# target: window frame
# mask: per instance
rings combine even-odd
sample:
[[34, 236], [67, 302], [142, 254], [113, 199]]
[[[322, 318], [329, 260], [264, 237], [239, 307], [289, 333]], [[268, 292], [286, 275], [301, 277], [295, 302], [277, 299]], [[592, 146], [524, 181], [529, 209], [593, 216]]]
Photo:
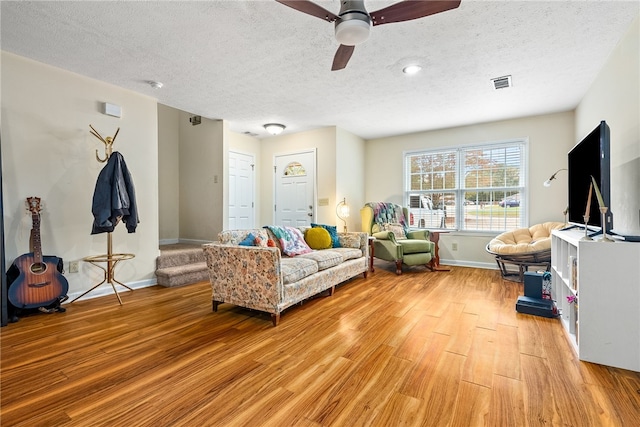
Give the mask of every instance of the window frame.
[[[494, 234], [529, 226], [529, 141], [527, 137], [518, 137], [505, 140], [429, 148], [405, 151], [403, 153], [403, 202], [405, 206], [409, 206], [410, 194], [455, 193], [455, 224], [453, 228], [449, 228], [445, 230], [473, 234]], [[471, 189], [464, 187], [464, 153], [473, 150], [485, 150], [506, 148], [508, 147], [517, 147], [520, 152], [521, 159], [520, 174], [520, 186], [516, 187], [509, 186], [499, 187], [483, 187], [490, 191], [512, 191], [516, 188], [520, 195], [520, 221], [514, 228], [488, 229], [464, 229], [464, 222], [465, 209], [464, 200], [464, 194]], [[455, 188], [451, 189], [421, 190], [411, 190], [411, 175], [409, 159], [417, 155], [429, 155], [455, 152]]]

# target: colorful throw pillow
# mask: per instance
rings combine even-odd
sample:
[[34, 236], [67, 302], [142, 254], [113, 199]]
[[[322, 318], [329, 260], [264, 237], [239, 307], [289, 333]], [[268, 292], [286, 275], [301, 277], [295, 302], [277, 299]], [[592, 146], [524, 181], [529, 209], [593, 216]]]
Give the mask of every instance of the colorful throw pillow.
[[283, 226], [264, 226], [269, 229], [279, 241], [282, 248], [282, 252], [286, 255], [291, 256], [300, 255], [300, 254], [312, 252], [312, 249], [307, 244], [301, 231], [295, 227]]
[[406, 239], [406, 235], [404, 229], [404, 228], [401, 224], [397, 223], [385, 223], [381, 224], [383, 231], [389, 231], [394, 233], [396, 239]]
[[338, 227], [329, 225], [319, 224], [312, 223], [311, 226], [314, 228], [322, 228], [326, 229], [331, 237], [332, 245], [333, 248], [337, 248], [342, 247], [339, 239], [338, 237], [337, 228]]
[[260, 241], [256, 242], [256, 240], [260, 240], [258, 236], [258, 239], [253, 233], [249, 233], [242, 241], [238, 243], [238, 245], [245, 246], [260, 246]]
[[289, 241], [288, 239], [283, 251], [286, 255], [293, 256], [311, 252], [312, 250], [307, 244], [304, 239], [303, 233], [297, 228], [293, 227], [285, 227], [289, 234], [291, 238]]
[[305, 240], [311, 248], [316, 250], [327, 249], [332, 247], [332, 241], [331, 237], [329, 233], [325, 228], [319, 227], [315, 227], [313, 228], [307, 229], [304, 235]]

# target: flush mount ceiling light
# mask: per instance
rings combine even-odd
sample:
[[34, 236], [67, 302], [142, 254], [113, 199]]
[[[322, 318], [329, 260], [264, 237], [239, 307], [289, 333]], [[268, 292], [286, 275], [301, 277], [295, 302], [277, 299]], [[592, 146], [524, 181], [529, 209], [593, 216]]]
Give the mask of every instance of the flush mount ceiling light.
[[409, 75], [413, 75], [421, 71], [422, 67], [418, 65], [410, 65], [403, 68], [402, 72]]
[[147, 83], [154, 89], [159, 89], [163, 87], [163, 83], [156, 81], [148, 81]]
[[336, 20], [335, 29], [335, 35], [336, 39], [341, 45], [354, 46], [364, 42], [368, 39], [371, 26], [369, 16], [359, 11], [355, 11], [342, 15], [340, 19]]
[[270, 123], [264, 125], [265, 130], [272, 135], [277, 135], [283, 132], [286, 127], [284, 125], [275, 123]]

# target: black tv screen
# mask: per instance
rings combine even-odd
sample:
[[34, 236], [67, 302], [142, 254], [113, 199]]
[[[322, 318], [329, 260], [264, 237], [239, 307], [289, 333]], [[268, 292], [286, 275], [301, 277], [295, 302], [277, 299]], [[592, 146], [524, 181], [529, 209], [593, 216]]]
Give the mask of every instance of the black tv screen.
[[[606, 230], [612, 230], [613, 224], [610, 201], [610, 131], [606, 122], [602, 121], [596, 128], [570, 150], [568, 154], [568, 221], [573, 224], [584, 225], [584, 218], [591, 180], [591, 175], [595, 178], [602, 195], [605, 206], [609, 207], [606, 217], [607, 225]], [[600, 228], [602, 227], [602, 216], [594, 189], [590, 205], [588, 225]]]

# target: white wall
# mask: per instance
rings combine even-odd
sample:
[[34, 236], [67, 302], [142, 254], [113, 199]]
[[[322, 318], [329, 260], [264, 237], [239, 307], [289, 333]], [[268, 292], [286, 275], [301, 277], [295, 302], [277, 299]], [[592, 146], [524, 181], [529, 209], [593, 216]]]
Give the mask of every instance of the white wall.
[[[566, 166], [568, 150], [575, 144], [574, 131], [574, 116], [572, 112], [561, 113], [473, 125], [371, 140], [366, 143], [366, 201], [383, 201], [403, 204], [403, 153], [407, 151], [479, 143], [501, 141], [514, 138], [526, 137], [529, 141], [529, 180], [530, 186], [528, 219], [530, 224], [551, 221], [563, 221], [562, 212], [565, 208], [567, 198], [566, 175], [558, 174], [558, 179], [551, 188], [542, 187], [542, 183], [555, 171]], [[445, 263], [495, 267], [495, 262], [491, 256], [486, 253], [485, 246], [495, 234], [462, 232], [441, 235], [440, 246], [440, 257]], [[458, 243], [458, 250], [454, 252], [450, 249], [453, 242]]]
[[[116, 279], [134, 287], [155, 283], [155, 260], [158, 254], [158, 148], [157, 103], [154, 99], [8, 53], [1, 53], [2, 111], [2, 161], [6, 256], [8, 264], [17, 256], [29, 251], [29, 235], [32, 218], [26, 214], [24, 202], [28, 196], [40, 196], [44, 203], [41, 221], [43, 254], [63, 257], [67, 272], [69, 262], [88, 256], [106, 253], [107, 234], [90, 235], [93, 218], [91, 210], [95, 181], [104, 164], [95, 160], [96, 148], [104, 158], [104, 144], [89, 133], [90, 124], [104, 136], [111, 136], [120, 128], [113, 150], [123, 154], [134, 181], [140, 222], [135, 233], [129, 234], [121, 223], [113, 233], [113, 252], [134, 253], [136, 258], [120, 264], [116, 270]], [[70, 297], [81, 294], [103, 279], [103, 273], [91, 264], [80, 262], [80, 273], [67, 273]], [[107, 116], [100, 112], [103, 101], [122, 106], [122, 118]], [[110, 286], [102, 286], [87, 296], [95, 296], [110, 292]]]
[[312, 149], [316, 149], [317, 187], [317, 199], [328, 198], [330, 203], [326, 206], [316, 206], [316, 221], [333, 225], [336, 219], [335, 215], [336, 199], [335, 191], [336, 185], [336, 131], [334, 126], [320, 129], [292, 134], [279, 135], [261, 140], [261, 159], [262, 169], [259, 182], [262, 203], [259, 223], [263, 225], [273, 224], [274, 216], [273, 208], [274, 204], [273, 195], [274, 175], [273, 177], [274, 156]]
[[223, 230], [224, 202], [223, 196], [225, 191], [226, 179], [224, 172], [224, 164], [226, 153], [224, 146], [225, 124], [220, 120], [212, 120], [202, 117], [201, 124], [193, 126], [188, 119], [193, 115], [185, 112], [180, 112], [179, 125], [179, 219], [180, 240], [197, 243], [215, 240], [219, 232]]
[[179, 218], [179, 129], [180, 111], [158, 103], [158, 173], [159, 199], [159, 238], [161, 243], [177, 243], [180, 237]]
[[[364, 206], [365, 200], [365, 141], [361, 138], [343, 129], [336, 128], [336, 202], [334, 206], [334, 211], [338, 202], [345, 198], [347, 203], [350, 207], [350, 215], [346, 222], [349, 231], [360, 231], [360, 214], [359, 210]], [[335, 221], [340, 231], [345, 223], [336, 216]]]
[[611, 206], [614, 222], [614, 231], [624, 235], [640, 236], [640, 60], [640, 17], [636, 17], [635, 21], [617, 46], [576, 110], [575, 131], [579, 141], [598, 125], [601, 120], [606, 120], [611, 130]]

